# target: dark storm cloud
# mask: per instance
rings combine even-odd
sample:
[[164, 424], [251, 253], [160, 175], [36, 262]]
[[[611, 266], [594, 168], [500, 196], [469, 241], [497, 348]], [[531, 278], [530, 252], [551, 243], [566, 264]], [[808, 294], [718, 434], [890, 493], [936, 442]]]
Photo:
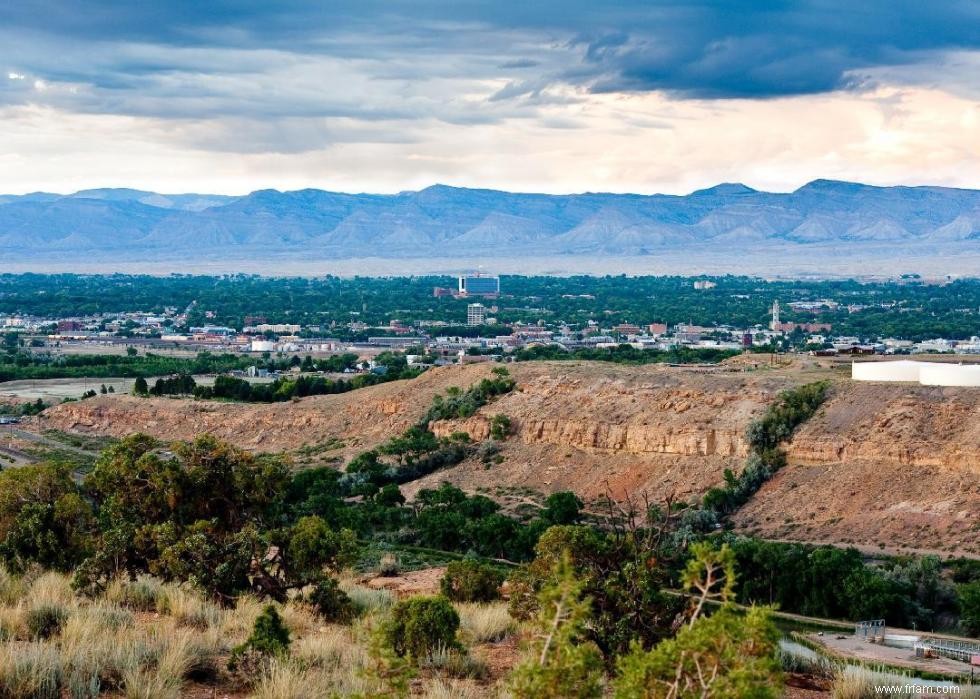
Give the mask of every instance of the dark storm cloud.
[[[980, 49], [980, 2], [955, 0], [938, 3], [880, 0], [617, 2], [574, 0], [523, 2], [368, 0], [356, 3], [238, 0], [139, 2], [114, 0], [5, 2], [0, 13], [0, 105], [35, 103], [78, 112], [150, 116], [168, 119], [251, 119], [261, 122], [296, 119], [341, 119], [367, 122], [425, 120], [478, 124], [534, 116], [545, 106], [574, 100], [562, 86], [588, 92], [663, 90], [679, 98], [767, 98], [861, 88], [885, 72], [891, 81], [958, 81], [966, 89], [978, 89], [971, 70], [940, 77], [935, 70], [951, 52]], [[367, 131], [345, 125], [301, 126], [290, 127], [305, 135], [312, 128], [327, 138], [356, 138]], [[302, 139], [284, 133], [284, 148], [294, 150]], [[261, 130], [263, 143], [275, 141], [275, 128]]]

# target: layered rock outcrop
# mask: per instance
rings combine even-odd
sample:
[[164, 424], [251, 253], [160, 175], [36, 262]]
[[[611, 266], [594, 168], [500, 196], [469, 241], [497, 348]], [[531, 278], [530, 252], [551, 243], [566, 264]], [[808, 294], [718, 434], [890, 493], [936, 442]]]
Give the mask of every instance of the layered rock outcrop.
[[602, 367], [601, 371], [594, 365], [549, 365], [545, 367], [521, 366], [519, 391], [502, 397], [470, 419], [433, 422], [430, 428], [441, 437], [462, 430], [478, 441], [490, 435], [490, 417], [499, 412], [512, 419], [514, 436], [525, 444], [545, 444], [593, 453], [642, 454], [737, 457], [747, 455], [748, 447], [743, 438], [744, 428], [761, 411], [783, 384], [754, 381], [738, 375], [720, 373], [709, 377], [679, 370], [644, 367]]
[[510, 418], [513, 434], [501, 444], [504, 460], [489, 469], [477, 459], [450, 471], [435, 474], [408, 488], [409, 493], [447, 478], [466, 487], [526, 487], [547, 491], [572, 488], [587, 498], [610, 494], [617, 498], [644, 493], [655, 499], [669, 492], [690, 499], [720, 482], [725, 468], [740, 469], [748, 450], [744, 431], [781, 390], [799, 381], [785, 376], [731, 372], [722, 367], [711, 370], [649, 366], [641, 367], [572, 362], [519, 364], [514, 367], [519, 389], [494, 401], [469, 419], [439, 421], [430, 426], [441, 437], [461, 430], [477, 441], [490, 435], [490, 417], [499, 413]]
[[980, 472], [980, 389], [858, 383], [847, 381], [840, 384], [836, 392], [819, 413], [798, 430], [787, 449], [790, 460], [804, 462], [842, 462], [866, 460], [915, 467], [928, 466]]
[[740, 529], [779, 539], [846, 543], [893, 552], [916, 550], [980, 556], [980, 389], [840, 382], [817, 415], [800, 428], [787, 448], [789, 465], [776, 474], [734, 518]]

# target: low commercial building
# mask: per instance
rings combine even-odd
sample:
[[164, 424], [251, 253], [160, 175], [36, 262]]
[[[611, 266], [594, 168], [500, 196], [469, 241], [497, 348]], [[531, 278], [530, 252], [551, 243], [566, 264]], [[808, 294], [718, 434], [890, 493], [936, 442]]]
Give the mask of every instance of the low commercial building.
[[395, 337], [388, 336], [384, 337], [368, 337], [368, 345], [388, 347], [406, 347], [419, 344], [423, 342], [425, 338], [413, 337]]

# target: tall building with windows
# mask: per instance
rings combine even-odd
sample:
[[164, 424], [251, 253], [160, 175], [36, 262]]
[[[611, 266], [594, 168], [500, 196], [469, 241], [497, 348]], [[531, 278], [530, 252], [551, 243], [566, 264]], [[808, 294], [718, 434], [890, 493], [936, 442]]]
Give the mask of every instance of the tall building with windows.
[[499, 276], [488, 276], [480, 274], [473, 275], [462, 275], [458, 277], [459, 290], [459, 294], [465, 296], [497, 296], [500, 292]]
[[474, 326], [484, 325], [486, 321], [486, 316], [487, 308], [479, 303], [475, 303], [467, 305], [467, 325]]

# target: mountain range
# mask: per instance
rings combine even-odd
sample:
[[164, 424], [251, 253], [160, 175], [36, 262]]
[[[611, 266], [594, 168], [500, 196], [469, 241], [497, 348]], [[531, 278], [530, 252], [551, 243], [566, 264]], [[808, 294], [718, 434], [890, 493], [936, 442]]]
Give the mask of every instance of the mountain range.
[[975, 253], [980, 249], [980, 191], [937, 187], [885, 187], [818, 179], [790, 193], [765, 193], [740, 184], [723, 184], [682, 196], [591, 193], [567, 195], [530, 194], [437, 185], [418, 191], [387, 195], [338, 193], [312, 189], [284, 192], [264, 189], [239, 197], [202, 194], [169, 195], [130, 189], [93, 189], [66, 195], [43, 193], [0, 196], [0, 260], [24, 262], [60, 259], [113, 260], [265, 259], [332, 259], [362, 257], [394, 258], [499, 256], [509, 258], [574, 255], [627, 256], [730, 251], [760, 255], [771, 248], [801, 253], [818, 249], [874, 255], [909, 249], [917, 255]]

